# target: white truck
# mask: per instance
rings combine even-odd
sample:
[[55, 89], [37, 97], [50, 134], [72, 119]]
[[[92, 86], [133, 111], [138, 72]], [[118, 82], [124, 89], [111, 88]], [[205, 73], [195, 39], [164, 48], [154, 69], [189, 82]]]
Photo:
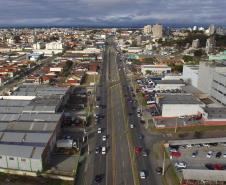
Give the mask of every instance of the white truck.
[[57, 148], [66, 148], [67, 149], [78, 148], [77, 144], [74, 140], [70, 139], [59, 139], [61, 140], [57, 140], [57, 145], [56, 143]]

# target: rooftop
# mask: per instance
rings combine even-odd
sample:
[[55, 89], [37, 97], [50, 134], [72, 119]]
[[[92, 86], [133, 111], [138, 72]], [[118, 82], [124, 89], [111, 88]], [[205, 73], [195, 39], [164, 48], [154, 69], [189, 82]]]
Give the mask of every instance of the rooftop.
[[188, 94], [183, 94], [185, 93], [181, 94], [177, 93], [178, 94], [164, 93], [158, 93], [157, 96], [159, 98], [159, 102], [161, 105], [164, 104], [202, 104], [201, 101], [200, 101], [193, 96], [194, 95]]
[[224, 107], [208, 107], [204, 108], [204, 110], [208, 115], [208, 119], [226, 119], [226, 108]]
[[181, 80], [155, 80], [155, 83], [158, 84], [183, 84], [185, 83]]

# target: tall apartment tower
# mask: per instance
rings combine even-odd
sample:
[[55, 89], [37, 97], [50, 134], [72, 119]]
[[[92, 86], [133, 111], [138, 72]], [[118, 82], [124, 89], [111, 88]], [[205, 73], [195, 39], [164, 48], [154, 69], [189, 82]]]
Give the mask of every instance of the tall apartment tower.
[[152, 32], [152, 26], [151, 25], [148, 25], [144, 26], [143, 30], [145, 34], [151, 34]]
[[207, 54], [212, 53], [216, 52], [215, 51], [216, 43], [215, 37], [213, 36], [211, 36], [211, 37], [207, 39], [206, 44], [206, 52]]
[[152, 26], [152, 31], [153, 37], [158, 38], [162, 38], [163, 36], [163, 26], [159, 24], [156, 24]]
[[211, 24], [209, 27], [209, 35], [213, 35], [216, 31], [216, 28], [214, 24]]

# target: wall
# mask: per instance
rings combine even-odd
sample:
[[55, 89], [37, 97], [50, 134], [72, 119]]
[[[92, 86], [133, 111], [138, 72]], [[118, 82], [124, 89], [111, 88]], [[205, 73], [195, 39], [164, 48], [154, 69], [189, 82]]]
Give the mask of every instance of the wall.
[[207, 94], [210, 95], [212, 82], [213, 80], [214, 67], [210, 64], [204, 63], [206, 62], [201, 62], [199, 66], [199, 72], [198, 85], [198, 89]]
[[187, 115], [192, 115], [197, 114], [199, 113], [201, 109], [200, 105], [196, 104], [163, 104], [162, 107], [162, 116], [165, 117], [173, 117]]
[[181, 87], [185, 86], [185, 84], [157, 84], [154, 89], [155, 90], [168, 90], [181, 89]]
[[188, 66], [184, 65], [183, 68], [183, 73], [182, 77], [184, 81], [189, 82], [189, 84], [190, 84], [195, 87], [197, 88], [198, 86], [198, 66], [190, 66], [190, 65]]

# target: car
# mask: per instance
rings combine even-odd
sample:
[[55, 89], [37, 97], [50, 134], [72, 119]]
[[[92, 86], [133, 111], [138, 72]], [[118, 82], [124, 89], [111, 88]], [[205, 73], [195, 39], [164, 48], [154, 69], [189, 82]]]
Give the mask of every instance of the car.
[[139, 175], [140, 173], [140, 178], [142, 179], [146, 179], [146, 174], [144, 170], [140, 171]]
[[220, 158], [222, 156], [222, 152], [217, 152], [215, 156], [216, 158]]
[[209, 147], [209, 144], [205, 143], [201, 144], [205, 147]]
[[140, 154], [142, 150], [142, 148], [140, 147], [135, 147], [135, 152], [136, 154]]
[[187, 116], [180, 116], [177, 118], [182, 119], [183, 119]]
[[181, 157], [181, 153], [178, 151], [174, 151], [176, 152], [170, 152], [170, 157], [172, 158], [174, 158], [172, 157], [177, 158]]
[[100, 145], [99, 147], [98, 145], [95, 150], [95, 153], [98, 154], [100, 153], [101, 149]]
[[214, 168], [212, 164], [205, 164], [205, 167], [210, 170], [214, 170]]
[[214, 164], [213, 166], [214, 170], [223, 170], [224, 169], [223, 165], [219, 164]]
[[104, 175], [102, 174], [97, 175], [95, 177], [95, 181], [96, 183], [100, 183], [104, 177]]
[[224, 152], [223, 157], [226, 158], [226, 152]]
[[211, 158], [213, 154], [213, 151], [209, 151], [206, 156], [207, 158]]
[[134, 128], [134, 124], [130, 124], [130, 128]]
[[162, 174], [163, 170], [163, 168], [161, 167], [157, 167], [155, 170], [157, 174]]
[[148, 155], [148, 151], [144, 149], [142, 152], [142, 156], [145, 157], [149, 156]]
[[106, 155], [106, 147], [104, 145], [101, 149], [101, 153], [102, 155]]
[[176, 162], [175, 165], [175, 167], [183, 169], [187, 168], [187, 164], [184, 162]]
[[192, 158], [196, 158], [198, 154], [198, 150], [194, 151], [192, 154]]
[[141, 114], [139, 113], [137, 115], [139, 119], [141, 116]]
[[98, 128], [97, 131], [98, 134], [102, 133], [102, 128]]
[[106, 135], [103, 135], [102, 137], [102, 141], [106, 141], [107, 138]]
[[142, 140], [144, 137], [142, 134], [139, 134], [137, 135], [138, 139]]

